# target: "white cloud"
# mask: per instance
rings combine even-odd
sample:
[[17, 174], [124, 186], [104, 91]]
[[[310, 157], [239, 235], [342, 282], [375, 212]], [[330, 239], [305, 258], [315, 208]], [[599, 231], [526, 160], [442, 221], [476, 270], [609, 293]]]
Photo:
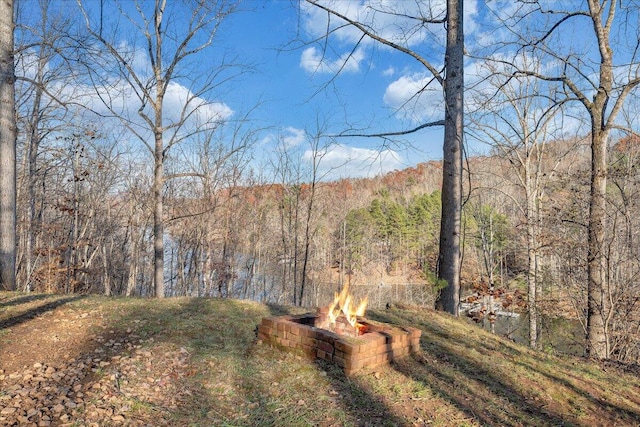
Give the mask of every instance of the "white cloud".
[[123, 40], [116, 47], [119, 55], [123, 57], [136, 73], [141, 76], [148, 75], [152, 75], [151, 63], [146, 49], [135, 47], [131, 45], [127, 41]]
[[208, 124], [216, 124], [232, 116], [233, 111], [229, 106], [222, 102], [210, 102], [201, 97], [197, 97], [187, 88], [175, 82], [170, 82], [168, 86], [164, 99], [164, 119], [171, 123], [178, 123], [181, 119], [181, 114], [186, 113], [190, 115], [188, 126], [202, 126]]
[[324, 56], [317, 48], [312, 46], [304, 50], [301, 56], [300, 65], [304, 70], [310, 73], [330, 73], [334, 74], [338, 72], [358, 72], [360, 69], [360, 64], [365, 58], [363, 49], [356, 49], [355, 53], [347, 52], [338, 58], [331, 60]]
[[[15, 71], [17, 75], [33, 79], [35, 78], [38, 70], [38, 66], [39, 58], [37, 52], [33, 49], [26, 49], [16, 53], [15, 60]], [[48, 63], [45, 63], [42, 71], [46, 74], [50, 68]]]
[[[324, 5], [349, 19], [362, 23], [383, 38], [410, 46], [414, 46], [423, 42], [433, 34], [425, 28], [421, 28], [419, 20], [406, 18], [410, 16], [419, 16], [428, 19], [441, 19], [445, 17], [446, 4], [444, 0], [434, 0], [429, 2], [409, 1], [365, 0], [358, 1], [348, 0], [329, 0], [318, 2]], [[344, 26], [345, 22], [334, 16], [329, 17], [325, 11], [318, 7], [303, 3], [302, 8], [303, 24], [306, 30], [314, 37], [322, 37], [327, 31], [327, 26], [335, 39], [344, 44], [352, 44], [359, 41], [361, 37], [361, 32], [353, 26]], [[465, 0], [465, 8], [470, 7], [467, 3], [472, 3], [475, 11], [475, 1]], [[369, 44], [373, 43], [373, 39], [365, 38], [362, 43]]]
[[382, 72], [382, 75], [388, 77], [390, 77], [394, 75], [396, 71], [394, 67], [392, 66], [390, 66]]
[[437, 83], [432, 81], [433, 77], [425, 73], [416, 73], [408, 75], [404, 75], [389, 84], [383, 97], [384, 102], [389, 106], [395, 110], [397, 115], [403, 118], [416, 122], [420, 122], [426, 119], [434, 119], [443, 116], [443, 94], [441, 86]]
[[[138, 114], [142, 103], [131, 86], [127, 82], [112, 80], [97, 86], [69, 85], [64, 85], [64, 92], [67, 98], [80, 102], [88, 108], [103, 116], [108, 117], [114, 114], [127, 120], [133, 125], [142, 129], [147, 127]], [[170, 82], [165, 93], [163, 107], [163, 118], [166, 126], [178, 123], [185, 118], [182, 128], [192, 129], [197, 127], [201, 128], [207, 124], [216, 124], [233, 116], [233, 111], [225, 102], [209, 101], [196, 95], [187, 88], [176, 82]], [[144, 110], [147, 114], [152, 115], [151, 108], [147, 105]]]
[[292, 127], [288, 127], [283, 130], [287, 133], [282, 136], [282, 140], [287, 148], [290, 148], [298, 146], [303, 143], [306, 139], [306, 131]]
[[[429, 19], [443, 19], [447, 4], [442, 0], [427, 2], [410, 1], [398, 2], [391, 2], [387, 0], [365, 0], [361, 1], [345, 0], [328, 0], [320, 2], [348, 19], [361, 23], [379, 37], [410, 48], [414, 48], [419, 45], [444, 46], [445, 31], [435, 31], [434, 26], [424, 25], [421, 20], [407, 17], [417, 16]], [[312, 46], [305, 49], [301, 55], [300, 65], [305, 71], [316, 73], [357, 72], [361, 70], [360, 65], [365, 58], [365, 54], [371, 50], [371, 46], [376, 45], [383, 50], [390, 50], [387, 46], [378, 43], [369, 37], [362, 37], [362, 31], [351, 25], [346, 25], [345, 21], [317, 7], [303, 2], [301, 6], [303, 25], [312, 39], [320, 40], [328, 34], [331, 50]], [[433, 24], [441, 28], [442, 24]], [[356, 51], [352, 52], [357, 45]]]
[[[333, 145], [326, 148], [316, 156], [319, 160], [318, 164], [319, 172], [319, 176], [324, 180], [333, 180], [346, 177], [358, 178], [359, 177], [371, 177], [383, 174], [396, 169], [401, 169], [407, 166], [403, 162], [401, 157], [396, 151], [389, 149], [379, 151], [374, 149], [351, 147], [343, 145]], [[303, 154], [303, 160], [310, 163], [313, 162], [315, 152], [309, 149]]]

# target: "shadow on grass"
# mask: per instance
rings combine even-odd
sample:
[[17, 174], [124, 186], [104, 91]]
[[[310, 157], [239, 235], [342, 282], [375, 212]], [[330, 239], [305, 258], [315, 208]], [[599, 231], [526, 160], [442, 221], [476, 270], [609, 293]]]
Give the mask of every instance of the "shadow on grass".
[[358, 375], [348, 379], [343, 372], [337, 367], [326, 362], [320, 362], [324, 369], [334, 388], [340, 394], [340, 405], [353, 421], [350, 425], [371, 427], [378, 426], [402, 426], [409, 425], [408, 421], [395, 414], [385, 403], [381, 396], [377, 396], [369, 391], [363, 386], [363, 382], [359, 380]]
[[[596, 389], [593, 385], [582, 387], [575, 385], [583, 380], [574, 374], [565, 371], [562, 366], [555, 366], [554, 370], [558, 373], [554, 373], [552, 369], [544, 369], [531, 363], [522, 362], [518, 362], [519, 365], [533, 372], [536, 372], [545, 377], [551, 382], [561, 385], [583, 399], [590, 402], [601, 410], [603, 418], [608, 418], [609, 420], [602, 420], [603, 424], [618, 425], [629, 425], [640, 426], [640, 408], [633, 409], [624, 407], [618, 404], [614, 404], [600, 397], [599, 392], [608, 388], [608, 384], [604, 384], [600, 381], [598, 381], [601, 390]], [[640, 400], [638, 394], [627, 397], [640, 407]], [[568, 377], [572, 378], [574, 382], [572, 382]]]
[[[276, 405], [269, 401], [268, 385], [261, 381], [260, 367], [254, 362], [252, 351], [256, 338], [254, 328], [264, 316], [288, 314], [287, 308], [276, 306], [270, 307], [228, 299], [206, 298], [174, 298], [160, 301], [151, 299], [147, 300], [123, 299], [122, 304], [109, 314], [113, 319], [109, 326], [115, 336], [127, 330], [134, 330], [141, 340], [141, 351], [149, 349], [154, 356], [152, 365], [163, 364], [163, 351], [185, 350], [189, 357], [187, 373], [173, 378], [173, 385], [183, 400], [174, 408], [167, 407], [141, 395], [135, 398], [138, 406], [150, 408], [159, 425], [230, 426], [260, 426], [277, 425], [282, 414], [275, 412]], [[142, 419], [150, 414], [141, 414], [138, 418]]]
[[[544, 404], [524, 395], [510, 384], [507, 376], [500, 376], [498, 372], [488, 370], [470, 357], [465, 357], [465, 353], [455, 352], [448, 347], [448, 339], [446, 330], [427, 323], [413, 324], [423, 330], [421, 342], [425, 354], [412, 357], [394, 363], [394, 368], [404, 375], [427, 386], [470, 417], [483, 424], [489, 425], [512, 426], [530, 425], [543, 426], [575, 426], [574, 421], [554, 412]], [[378, 314], [377, 319], [390, 323], [412, 323], [411, 319], [398, 316]], [[471, 345], [464, 351], [471, 351]]]
[[53, 295], [47, 294], [27, 294], [22, 296], [10, 297], [4, 297], [0, 302], [0, 308], [5, 307], [15, 306], [32, 302], [45, 299], [49, 299], [53, 298]]
[[[33, 319], [38, 316], [47, 312], [52, 311], [61, 306], [83, 298], [83, 296], [71, 296], [57, 299], [53, 301], [34, 307], [14, 316], [10, 317], [6, 319], [0, 320], [0, 329], [6, 329], [20, 324], [26, 321]], [[9, 305], [16, 305], [39, 300], [46, 298], [51, 298], [51, 296], [39, 297], [35, 295], [33, 299], [28, 296], [22, 298], [18, 298], [22, 301]]]

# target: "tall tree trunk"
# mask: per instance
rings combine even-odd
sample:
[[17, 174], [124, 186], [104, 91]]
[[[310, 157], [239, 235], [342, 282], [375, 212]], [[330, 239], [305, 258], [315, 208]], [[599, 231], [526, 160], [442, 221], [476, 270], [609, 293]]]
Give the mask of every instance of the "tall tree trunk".
[[311, 222], [314, 204], [316, 184], [315, 174], [310, 188], [309, 199], [306, 213], [305, 224], [304, 246], [303, 263], [301, 275], [300, 290], [298, 301], [298, 305], [302, 305], [304, 296], [307, 279], [307, 273], [310, 255], [311, 235]]
[[[154, 224], [153, 228], [154, 232], [154, 285], [156, 298], [164, 298], [165, 294], [164, 285], [164, 256], [163, 235], [164, 231], [163, 216], [163, 189], [164, 185], [163, 172], [163, 147], [162, 132], [156, 132], [155, 138], [155, 149], [154, 156], [155, 160], [153, 193], [154, 195], [154, 212], [153, 214]], [[157, 119], [161, 117], [161, 108], [160, 112], [156, 114]], [[157, 103], [162, 106], [162, 99]], [[157, 125], [157, 129], [161, 129], [161, 125]]]
[[9, 290], [16, 290], [16, 148], [15, 82], [14, 57], [14, 43], [13, 0], [0, 0], [0, 287]]
[[526, 201], [526, 222], [527, 244], [528, 269], [527, 274], [528, 301], [529, 321], [529, 344], [531, 348], [537, 349], [538, 323], [537, 296], [538, 296], [538, 227], [538, 195], [539, 197], [538, 185], [533, 175], [531, 168], [531, 156], [529, 153], [523, 162], [524, 170], [524, 186]]
[[609, 294], [607, 260], [604, 240], [606, 227], [607, 146], [610, 129], [606, 115], [613, 84], [613, 59], [609, 41], [609, 35], [611, 20], [615, 11], [615, 2], [610, 2], [606, 25], [603, 21], [601, 13], [605, 12], [604, 5], [594, 0], [588, 0], [600, 52], [599, 87], [593, 98], [589, 109], [591, 118], [592, 133], [591, 138], [591, 182], [588, 231], [587, 287], [587, 353], [592, 357], [604, 359], [610, 357], [610, 346], [608, 332]]
[[463, 126], [464, 106], [464, 73], [463, 0], [447, 0], [447, 43], [445, 59], [446, 77], [444, 85], [445, 107], [445, 126], [443, 150], [442, 214], [438, 263], [438, 277], [448, 283], [441, 292], [436, 302], [436, 308], [458, 316], [459, 312], [461, 249], [462, 171]]
[[[129, 230], [128, 234], [129, 238], [128, 255], [129, 263], [125, 295], [128, 297], [132, 295], [135, 289], [138, 272], [139, 255], [138, 246], [138, 234], [136, 230], [140, 226], [136, 220], [134, 202], [132, 196], [130, 196], [129, 205], [129, 213], [130, 217], [128, 226]], [[142, 236], [140, 245], [144, 242]]]
[[[538, 319], [537, 301], [538, 281], [538, 261], [536, 231], [531, 215], [527, 220], [527, 243], [528, 265], [527, 277], [528, 297], [529, 325], [529, 344], [531, 348], [537, 349], [537, 339], [538, 333], [537, 329]], [[529, 214], [533, 210], [528, 206]]]
[[[155, 50], [152, 61], [152, 67], [156, 82], [156, 91], [153, 108], [154, 118], [153, 130], [155, 141], [153, 152], [154, 158], [154, 183], [153, 187], [154, 199], [154, 283], [156, 298], [165, 298], [164, 279], [164, 220], [163, 216], [164, 200], [164, 167], [165, 147], [163, 137], [163, 108], [164, 96], [168, 81], [165, 81], [163, 73], [163, 31], [162, 27], [164, 11], [166, 6], [166, 0], [156, 0], [154, 10], [154, 30]], [[153, 49], [151, 39], [149, 39], [149, 50]]]
[[28, 173], [25, 178], [27, 182], [28, 214], [28, 220], [26, 221], [24, 233], [26, 232], [24, 253], [25, 255], [25, 279], [24, 288], [27, 292], [31, 290], [31, 274], [35, 268], [33, 254], [37, 244], [37, 236], [39, 236], [41, 231], [41, 216], [37, 209], [36, 204], [37, 193], [36, 188], [38, 171], [37, 166], [39, 147], [41, 140], [40, 131], [41, 109], [41, 104], [43, 92], [43, 75], [46, 65], [46, 59], [42, 51], [44, 49], [41, 45], [36, 80], [39, 83], [35, 87], [34, 99], [31, 114], [31, 118], [27, 126], [26, 146], [28, 165], [27, 169]]
[[588, 263], [587, 267], [588, 279], [587, 302], [587, 352], [591, 357], [600, 358], [608, 358], [610, 354], [610, 348], [607, 324], [607, 320], [609, 310], [608, 295], [608, 281], [607, 262], [604, 244], [604, 239], [606, 223], [606, 201], [607, 167], [606, 160], [607, 138], [606, 132], [599, 131], [592, 134], [592, 162], [591, 193], [589, 209], [588, 244]]

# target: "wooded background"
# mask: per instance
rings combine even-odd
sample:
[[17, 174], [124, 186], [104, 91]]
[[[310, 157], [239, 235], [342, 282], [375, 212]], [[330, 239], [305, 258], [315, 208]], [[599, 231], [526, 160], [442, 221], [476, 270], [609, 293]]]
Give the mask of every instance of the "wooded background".
[[[394, 303], [431, 305], [444, 285], [438, 278], [438, 251], [442, 213], [443, 165], [438, 160], [373, 178], [326, 180], [319, 172], [328, 142], [349, 134], [328, 136], [321, 125], [306, 138], [315, 155], [309, 162], [284, 142], [262, 165], [251, 161], [261, 130], [250, 121], [253, 105], [242, 115], [231, 118], [200, 114], [199, 95], [247, 71], [241, 63], [212, 64], [213, 72], [193, 79], [192, 96], [173, 119], [163, 109], [163, 98], [175, 78], [188, 74], [188, 60], [212, 46], [221, 21], [237, 11], [235, 3], [186, 2], [191, 21], [183, 34], [162, 27], [162, 1], [137, 27], [149, 49], [152, 73], [145, 77], [130, 65], [133, 53], [118, 45], [117, 28], [103, 28], [101, 17], [87, 13], [64, 14], [44, 1], [17, 3], [15, 39], [17, 147], [17, 230], [16, 281], [19, 291], [248, 298], [264, 302], [313, 306], [325, 304], [347, 283], [357, 296], [368, 295], [374, 307]], [[640, 361], [640, 258], [638, 194], [640, 145], [637, 102], [639, 37], [637, 5], [590, 1], [569, 11], [551, 11], [533, 1], [498, 17], [504, 28], [515, 28], [503, 44], [485, 50], [475, 68], [484, 85], [464, 88], [467, 105], [465, 138], [491, 147], [483, 154], [466, 153], [462, 178], [461, 247], [461, 297], [500, 296], [505, 310], [516, 310], [529, 317], [530, 345], [558, 318], [574, 320], [602, 356], [630, 362]], [[595, 32], [587, 56], [576, 55], [577, 44], [565, 49], [559, 32], [583, 27], [569, 24], [575, 17]], [[142, 105], [136, 117], [126, 116], [121, 104], [131, 95]], [[539, 29], [526, 26], [528, 18], [552, 15]], [[430, 15], [418, 24], [443, 26], [443, 15]], [[40, 12], [23, 21], [23, 8], [38, 5]], [[107, 82], [114, 92], [100, 92]], [[589, 334], [595, 323], [600, 335]]]

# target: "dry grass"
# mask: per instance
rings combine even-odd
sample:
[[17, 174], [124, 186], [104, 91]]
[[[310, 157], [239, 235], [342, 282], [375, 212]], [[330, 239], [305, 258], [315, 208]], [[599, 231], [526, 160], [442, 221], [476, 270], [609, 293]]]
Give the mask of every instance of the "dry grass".
[[[70, 298], [61, 296], [0, 293], [0, 369], [5, 369], [0, 384], [0, 408], [11, 385], [10, 374], [38, 362], [53, 365], [83, 360], [87, 353], [104, 352], [108, 365], [93, 367], [82, 381], [97, 390], [89, 402], [63, 421], [52, 418], [52, 425], [90, 425], [91, 410], [112, 415], [97, 425], [244, 426], [640, 426], [640, 380], [637, 374], [615, 366], [596, 364], [579, 358], [554, 356], [533, 351], [483, 331], [469, 323], [431, 310], [411, 311], [394, 309], [367, 313], [371, 319], [397, 324], [411, 324], [422, 329], [422, 354], [405, 359], [393, 365], [347, 379], [336, 367], [255, 343], [254, 329], [262, 317], [302, 311], [298, 309], [231, 300], [182, 298], [158, 300], [93, 297]], [[57, 349], [67, 347], [75, 350], [65, 356]]]

